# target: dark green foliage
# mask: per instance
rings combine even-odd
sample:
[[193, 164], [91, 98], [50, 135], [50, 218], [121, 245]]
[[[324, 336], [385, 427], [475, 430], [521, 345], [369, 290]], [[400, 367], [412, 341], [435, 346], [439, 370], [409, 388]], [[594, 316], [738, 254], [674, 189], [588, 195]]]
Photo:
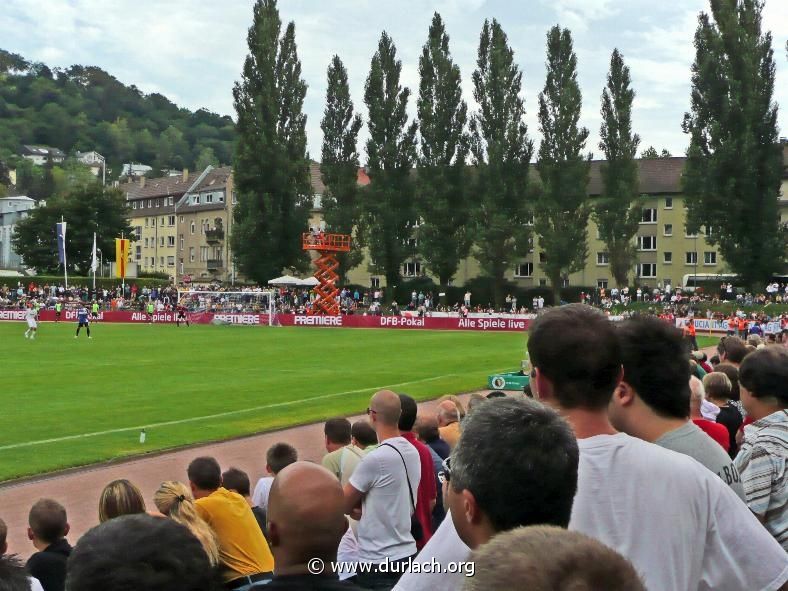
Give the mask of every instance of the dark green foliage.
[[116, 178], [120, 172], [122, 163], [133, 161], [154, 165], [153, 158], [158, 155], [157, 165], [163, 168], [194, 168], [197, 157], [203, 149], [211, 148], [219, 162], [230, 163], [235, 132], [232, 118], [201, 110], [194, 112], [178, 107], [160, 94], [145, 95], [134, 86], [126, 86], [101, 68], [76, 65], [68, 68], [51, 70], [42, 64], [31, 64], [19, 56], [0, 50], [0, 159], [7, 159], [18, 154], [23, 144], [40, 144], [58, 148], [67, 153], [96, 150], [108, 159], [108, 179]]
[[504, 275], [520, 258], [526, 256], [530, 248], [531, 229], [528, 223], [532, 215], [528, 200], [528, 173], [533, 144], [526, 134], [524, 100], [520, 95], [522, 88], [522, 74], [514, 61], [514, 56], [506, 35], [497, 20], [485, 21], [480, 37], [476, 69], [473, 74], [474, 96], [479, 105], [479, 111], [473, 115], [470, 123], [471, 143], [475, 177], [473, 185], [476, 217], [474, 221], [474, 256], [480, 261], [483, 271], [494, 280], [496, 305], [501, 305], [505, 297]]
[[307, 258], [301, 248], [301, 233], [306, 231], [311, 201], [311, 190], [305, 131], [306, 117], [302, 110], [306, 90], [296, 49], [294, 23], [289, 23], [280, 39], [281, 22], [275, 0], [258, 0], [254, 7], [254, 19], [248, 33], [249, 54], [245, 60], [241, 81], [235, 85], [233, 92], [237, 118], [238, 142], [234, 158], [235, 180], [238, 202], [234, 210], [234, 226], [231, 236], [233, 251], [241, 273], [262, 284], [279, 275], [287, 268], [305, 269]]
[[628, 275], [635, 262], [636, 252], [633, 240], [639, 226], [641, 210], [637, 202], [638, 181], [637, 166], [635, 159], [640, 138], [632, 132], [631, 109], [635, 93], [630, 87], [629, 68], [625, 66], [621, 55], [616, 48], [612, 53], [606, 88], [602, 92], [602, 122], [600, 130], [601, 141], [599, 145], [604, 154], [606, 162], [600, 166], [603, 183], [603, 194], [595, 201], [593, 216], [609, 254], [611, 272], [617, 286], [626, 286]]
[[781, 147], [778, 143], [777, 106], [773, 101], [775, 74], [771, 34], [761, 31], [763, 3], [757, 0], [712, 0], [711, 15], [701, 12], [695, 38], [696, 57], [692, 69], [691, 113], [685, 114], [683, 126], [690, 139], [683, 181], [688, 211], [687, 232], [697, 232], [702, 225], [713, 230], [706, 240], [718, 246], [730, 269], [739, 275], [744, 285], [753, 288], [768, 281], [772, 273], [781, 269], [786, 259], [786, 229], [780, 225], [778, 205], [782, 160]]
[[643, 159], [668, 158], [673, 157], [668, 150], [663, 148], [661, 152], [657, 152], [656, 148], [650, 145], [647, 149], [643, 150], [640, 157]]
[[124, 234], [130, 238], [133, 232], [127, 221], [128, 210], [124, 195], [116, 189], [107, 189], [95, 182], [89, 185], [76, 188], [66, 195], [49, 200], [46, 205], [33, 209], [28, 217], [17, 223], [13, 241], [14, 249], [21, 254], [27, 266], [35, 268], [39, 273], [56, 272], [58, 268], [57, 245], [55, 226], [62, 219], [67, 222], [66, 244], [67, 264], [69, 273], [76, 271], [88, 274], [92, 258], [93, 234], [97, 235], [97, 246], [104, 254], [105, 261], [114, 259], [115, 247], [114, 240]]
[[339, 56], [335, 55], [327, 71], [326, 105], [321, 126], [324, 135], [320, 170], [326, 189], [322, 197], [323, 213], [328, 232], [354, 235], [351, 252], [338, 254], [340, 283], [344, 285], [347, 272], [361, 263], [363, 253], [359, 240], [363, 233], [359, 231], [354, 232], [359, 222], [361, 211], [359, 190], [357, 183], [359, 156], [357, 147], [358, 135], [362, 125], [361, 115], [354, 114], [354, 106], [350, 96], [347, 72]]
[[539, 120], [543, 138], [539, 148], [538, 165], [542, 186], [536, 210], [536, 231], [539, 236], [539, 248], [546, 253], [546, 261], [540, 264], [549, 280], [554, 293], [554, 300], [558, 300], [562, 280], [570, 274], [583, 269], [587, 255], [587, 224], [590, 211], [586, 192], [590, 155], [583, 155], [588, 129], [578, 127], [582, 98], [577, 79], [577, 60], [569, 30], [555, 26], [547, 33], [547, 77], [544, 89], [539, 96]]
[[363, 193], [363, 222], [369, 232], [367, 238], [374, 269], [386, 275], [387, 295], [399, 283], [402, 263], [416, 252], [410, 244], [417, 218], [411, 172], [416, 160], [416, 122], [408, 125], [407, 106], [410, 90], [400, 85], [401, 61], [397, 59], [394, 43], [387, 33], [383, 32], [377, 50], [372, 58], [370, 72], [366, 81], [364, 98], [368, 111], [367, 172], [372, 183]]
[[418, 251], [427, 263], [429, 271], [438, 277], [441, 285], [446, 286], [454, 275], [461, 260], [467, 257], [470, 247], [471, 235], [470, 228], [471, 208], [466, 161], [469, 151], [469, 142], [465, 127], [467, 122], [467, 105], [462, 99], [460, 68], [452, 60], [449, 48], [449, 39], [440, 15], [435, 13], [429, 31], [429, 36], [419, 61], [420, 85], [417, 107], [421, 147], [421, 155], [419, 159], [417, 210], [423, 222], [418, 231]]

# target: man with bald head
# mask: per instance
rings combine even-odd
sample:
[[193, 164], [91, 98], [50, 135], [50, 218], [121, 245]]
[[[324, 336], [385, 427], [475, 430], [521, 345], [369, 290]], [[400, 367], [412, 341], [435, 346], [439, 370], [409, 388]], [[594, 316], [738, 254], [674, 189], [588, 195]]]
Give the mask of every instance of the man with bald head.
[[340, 484], [331, 472], [319, 465], [307, 462], [295, 462], [278, 473], [270, 490], [268, 509], [269, 538], [276, 564], [274, 580], [267, 585], [267, 589], [283, 590], [287, 589], [342, 590], [359, 589], [353, 583], [339, 581], [331, 566], [337, 559], [337, 551], [341, 540], [349, 527], [344, 514], [344, 495]]
[[400, 434], [399, 421], [401, 414], [401, 403], [398, 395], [388, 390], [381, 390], [372, 397], [367, 413], [378, 439], [379, 446], [364, 457], [357, 466], [344, 490], [346, 512], [359, 519], [357, 530], [360, 560], [369, 564], [369, 572], [358, 572], [358, 583], [364, 588], [386, 590], [391, 589], [408, 567], [408, 559], [416, 554], [416, 542], [411, 530], [411, 517], [415, 510], [417, 491], [421, 476], [421, 465], [418, 451]]

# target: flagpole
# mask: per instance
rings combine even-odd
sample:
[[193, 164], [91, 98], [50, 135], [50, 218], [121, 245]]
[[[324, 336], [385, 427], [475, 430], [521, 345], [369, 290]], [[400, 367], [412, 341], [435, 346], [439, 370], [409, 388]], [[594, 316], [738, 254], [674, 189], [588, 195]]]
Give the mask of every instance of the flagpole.
[[96, 267], [95, 263], [96, 253], [96, 234], [94, 231], [94, 241], [93, 246], [92, 259], [91, 263], [93, 274], [93, 288], [94, 296], [95, 298], [96, 284]]
[[[67, 261], [66, 246], [66, 231], [64, 227], [63, 232], [63, 256], [65, 287], [66, 290], [68, 290]], [[65, 217], [61, 216], [61, 224], [65, 223], [64, 222], [64, 218]]]
[[[125, 301], [125, 261], [123, 267], [124, 271], [122, 274], [122, 297]], [[121, 236], [121, 256], [124, 256], [124, 251], [123, 244], [124, 234], [122, 231]], [[116, 260], [116, 264], [117, 266], [117, 262]]]

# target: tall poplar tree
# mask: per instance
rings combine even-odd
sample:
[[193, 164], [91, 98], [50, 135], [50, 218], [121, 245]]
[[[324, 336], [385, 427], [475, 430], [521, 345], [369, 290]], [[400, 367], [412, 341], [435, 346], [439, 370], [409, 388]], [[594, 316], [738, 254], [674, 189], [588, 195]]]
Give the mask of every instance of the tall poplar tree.
[[410, 90], [401, 86], [400, 79], [402, 64], [397, 58], [395, 45], [387, 33], [383, 31], [377, 50], [372, 58], [370, 72], [366, 81], [364, 97], [368, 112], [367, 170], [371, 183], [364, 192], [364, 214], [368, 235], [368, 242], [374, 270], [385, 275], [389, 298], [393, 293], [393, 287], [399, 283], [401, 266], [415, 251], [410, 245], [417, 219], [411, 173], [416, 160], [416, 122], [408, 125], [407, 106]]
[[429, 31], [428, 41], [424, 45], [419, 63], [420, 84], [417, 108], [421, 151], [419, 160], [417, 209], [422, 222], [418, 235], [418, 248], [430, 271], [438, 277], [441, 286], [446, 286], [455, 274], [461, 260], [467, 257], [470, 247], [470, 205], [466, 161], [469, 151], [469, 144], [466, 130], [467, 116], [467, 105], [462, 99], [460, 67], [453, 62], [449, 48], [449, 40], [441, 16], [435, 12]]
[[[357, 181], [359, 158], [357, 147], [358, 135], [362, 125], [361, 115], [354, 114], [354, 108], [349, 89], [347, 71], [338, 55], [334, 55], [327, 71], [326, 105], [321, 125], [324, 136], [322, 146], [320, 170], [326, 189], [322, 198], [322, 205], [325, 222], [329, 231], [352, 235], [358, 224], [360, 215], [359, 192]], [[362, 261], [362, 252], [359, 244], [354, 243], [351, 252], [338, 254], [340, 282], [345, 283], [347, 272]], [[356, 238], [362, 233], [356, 231]]]
[[618, 50], [613, 50], [606, 86], [603, 90], [601, 111], [602, 119], [599, 148], [604, 152], [605, 160], [600, 169], [603, 187], [602, 194], [594, 204], [593, 218], [599, 229], [599, 233], [608, 250], [611, 272], [616, 284], [622, 287], [627, 285], [628, 275], [635, 263], [636, 251], [633, 239], [638, 229], [642, 209], [637, 202], [638, 190], [638, 175], [636, 157], [640, 137], [632, 132], [631, 109], [635, 93], [630, 86], [630, 72]]
[[514, 54], [499, 23], [485, 21], [480, 37], [476, 69], [473, 74], [474, 96], [480, 107], [470, 121], [471, 146], [476, 176], [474, 187], [477, 203], [474, 229], [475, 255], [486, 274], [493, 279], [495, 305], [503, 304], [505, 272], [529, 252], [531, 232], [529, 224], [532, 214], [528, 201], [528, 174], [533, 145], [527, 134], [524, 103], [522, 96], [522, 73], [514, 61]]
[[302, 110], [307, 86], [301, 76], [301, 64], [297, 55], [294, 23], [289, 23], [280, 39], [281, 25], [276, 0], [257, 0], [254, 7], [254, 19], [248, 33], [249, 54], [245, 60], [241, 82], [236, 83], [233, 91], [237, 120], [238, 141], [234, 159], [235, 183], [238, 201], [234, 209], [234, 223], [231, 236], [233, 251], [241, 273], [254, 280], [263, 283], [278, 275], [286, 268], [305, 269], [307, 259], [301, 247], [301, 233], [307, 230], [311, 198], [311, 189], [305, 131], [306, 117]]
[[547, 76], [544, 89], [539, 96], [539, 122], [543, 136], [538, 155], [538, 166], [542, 187], [537, 207], [535, 229], [539, 236], [539, 246], [546, 256], [541, 265], [550, 282], [555, 304], [560, 303], [560, 287], [564, 278], [584, 267], [587, 256], [587, 224], [590, 212], [587, 196], [587, 187], [590, 155], [583, 154], [589, 130], [577, 126], [581, 111], [582, 97], [577, 78], [577, 60], [569, 30], [555, 26], [547, 33]]
[[775, 73], [771, 34], [761, 30], [763, 3], [757, 0], [711, 1], [711, 14], [701, 13], [694, 41], [696, 56], [692, 69], [691, 112], [684, 115], [683, 129], [691, 137], [683, 179], [688, 212], [687, 231], [695, 233], [704, 225], [707, 229], [707, 241], [717, 246], [732, 271], [738, 274], [744, 285], [754, 288], [769, 281], [772, 273], [780, 270], [786, 259], [786, 229], [780, 225], [778, 206], [782, 160], [781, 147], [778, 142], [777, 107], [773, 100]]

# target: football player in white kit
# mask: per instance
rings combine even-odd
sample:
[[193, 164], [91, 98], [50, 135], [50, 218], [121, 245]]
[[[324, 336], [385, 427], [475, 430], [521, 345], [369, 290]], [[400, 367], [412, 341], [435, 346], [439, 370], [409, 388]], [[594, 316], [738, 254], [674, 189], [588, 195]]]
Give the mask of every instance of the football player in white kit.
[[33, 302], [28, 302], [26, 309], [25, 317], [28, 327], [27, 331], [25, 333], [25, 338], [34, 339], [36, 335], [37, 329], [37, 311], [35, 306]]

